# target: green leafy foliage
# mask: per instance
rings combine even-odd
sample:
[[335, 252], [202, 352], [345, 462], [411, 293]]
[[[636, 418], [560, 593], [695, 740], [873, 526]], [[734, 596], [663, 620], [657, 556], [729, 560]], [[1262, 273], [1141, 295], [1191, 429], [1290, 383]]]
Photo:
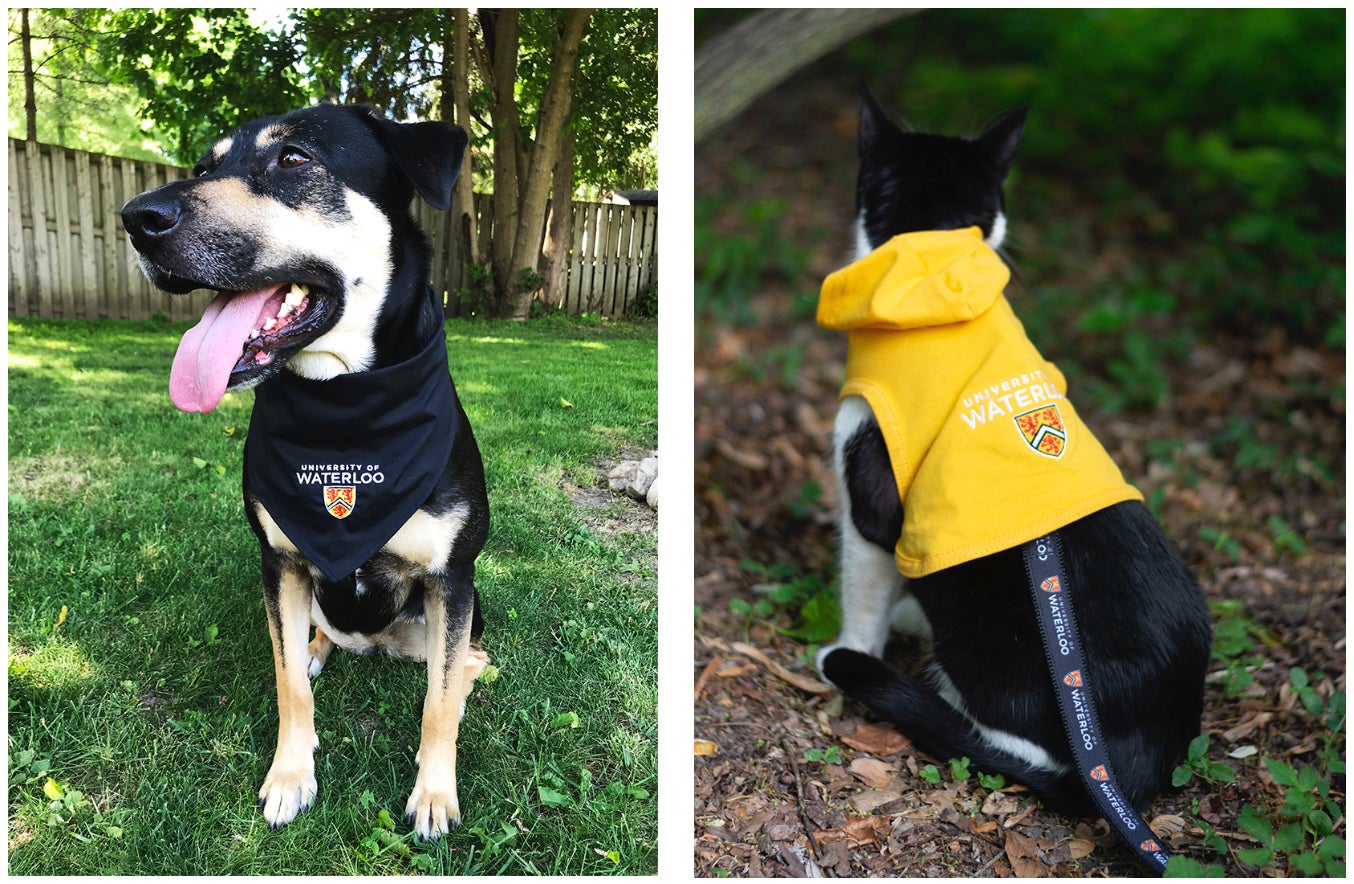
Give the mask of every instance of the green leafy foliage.
[[177, 163], [186, 165], [195, 161], [215, 139], [251, 118], [279, 113], [309, 103], [299, 63], [301, 54], [290, 33], [265, 29], [247, 8], [185, 9], [139, 9], [115, 11], [93, 10], [87, 24], [101, 34], [97, 42], [98, 67], [115, 82], [128, 84], [141, 97], [143, 114], [171, 140], [164, 147]]
[[1192, 858], [1175, 854], [1168, 861], [1165, 872], [1164, 877], [1169, 878], [1226, 878], [1226, 871], [1223, 867], [1206, 865]]
[[[1340, 735], [1344, 726], [1344, 692], [1335, 690], [1324, 703], [1315, 685], [1325, 677], [1319, 673], [1313, 677], [1297, 667], [1290, 670], [1289, 681], [1306, 715], [1324, 716], [1325, 732], [1321, 734], [1323, 748], [1317, 753], [1318, 766], [1295, 766], [1283, 760], [1262, 757], [1261, 762], [1275, 784], [1283, 789], [1283, 805], [1266, 808], [1247, 803], [1241, 810], [1234, 825], [1250, 839], [1249, 845], [1235, 850], [1235, 858], [1245, 866], [1265, 870], [1275, 867], [1290, 874], [1344, 876], [1345, 841], [1334, 832], [1343, 823], [1343, 811], [1336, 798], [1343, 788], [1332, 789], [1332, 775], [1343, 777], [1345, 766], [1341, 753]], [[1186, 763], [1177, 768], [1171, 782], [1180, 787], [1195, 775], [1219, 787], [1232, 781], [1234, 773], [1230, 767], [1207, 760], [1208, 736], [1202, 735], [1190, 743]], [[1169, 877], [1196, 875], [1215, 877], [1223, 871], [1221, 867], [1203, 866], [1192, 860], [1177, 864], [1174, 857], [1167, 869]], [[1196, 818], [1206, 848], [1220, 854], [1228, 853], [1228, 842], [1210, 823]]]
[[1210, 609], [1215, 617], [1214, 642], [1211, 653], [1212, 659], [1225, 665], [1224, 695], [1238, 696], [1253, 683], [1252, 670], [1261, 665], [1263, 660], [1255, 651], [1255, 641], [1273, 643], [1276, 639], [1255, 621], [1245, 615], [1242, 603], [1237, 600], [1223, 600], [1210, 603]]
[[778, 626], [780, 632], [813, 645], [835, 636], [840, 628], [840, 612], [835, 593], [818, 574], [799, 575], [792, 566], [784, 565], [770, 566], [751, 560], [742, 560], [739, 564], [759, 581], [752, 588], [761, 596], [754, 601], [736, 597], [729, 601], [729, 609], [734, 613], [749, 618], [755, 617], [769, 621], [783, 611], [794, 618], [794, 626]]
[[[1033, 211], [1020, 192], [1049, 176], [1077, 190], [1096, 218], [1139, 225], [1142, 239], [1169, 246], [1170, 259], [1155, 267], [1138, 267], [1124, 275], [1143, 283], [1142, 290], [1170, 292], [1177, 303], [1169, 313], [1237, 328], [1263, 329], [1277, 323], [1305, 340], [1337, 346], [1343, 335], [1344, 11], [1285, 8], [1235, 10], [1163, 9], [951, 10], [897, 22], [878, 39], [854, 43], [848, 56], [851, 72], [880, 89], [882, 99], [923, 131], [972, 132], [974, 109], [1031, 108], [1007, 205]], [[1182, 324], [1164, 327], [1129, 308], [1136, 295], [1121, 302], [1118, 316], [1105, 316], [1098, 303], [1080, 323], [1095, 334], [1119, 334], [1131, 327], [1159, 337], [1124, 348], [1117, 371], [1139, 401], [1155, 394], [1149, 359]], [[1106, 330], [1105, 320], [1121, 322], [1120, 330]]]
[[[97, 148], [118, 155], [146, 152], [141, 143], [141, 115], [154, 124], [148, 136], [160, 147], [153, 158], [191, 164], [214, 140], [244, 121], [325, 100], [369, 104], [396, 118], [442, 119], [450, 97], [443, 94], [452, 24], [450, 9], [429, 7], [408, 9], [300, 8], [272, 14], [245, 8], [35, 10], [37, 35], [52, 37], [42, 46], [46, 89], [39, 98], [39, 124], [54, 142], [78, 148], [92, 108], [97, 110], [95, 128], [112, 136], [121, 122], [121, 140]], [[657, 180], [657, 10], [653, 8], [595, 9], [580, 48], [572, 85], [572, 125], [575, 136], [575, 185], [597, 188], [655, 187]], [[529, 137], [548, 78], [562, 10], [521, 10], [516, 102]], [[492, 92], [472, 63], [471, 112], [486, 119]], [[493, 134], [485, 127], [471, 125], [472, 149], [485, 153]], [[11, 70], [17, 70], [18, 22], [11, 14]], [[471, 45], [484, 41], [475, 15], [471, 15]], [[62, 114], [77, 109], [81, 126], [64, 125]], [[24, 92], [11, 86], [11, 120], [19, 119], [12, 97]], [[82, 102], [70, 107], [63, 89]]]
[[[697, 276], [694, 297], [697, 316], [711, 314], [737, 324], [750, 324], [755, 318], [751, 309], [751, 295], [773, 278], [802, 282], [808, 256], [806, 250], [781, 232], [781, 220], [788, 207], [782, 199], [755, 200], [735, 207], [726, 198], [698, 195], [695, 205], [696, 220], [694, 250], [696, 263], [700, 270]], [[737, 217], [737, 230], [727, 229], [727, 216]], [[737, 174], [754, 174], [749, 170]]]
[[1224, 763], [1211, 761], [1206, 757], [1210, 739], [1207, 734], [1201, 734], [1190, 741], [1185, 762], [1175, 768], [1172, 777], [1172, 786], [1179, 787], [1185, 785], [1194, 775], [1211, 783], [1224, 784], [1233, 781], [1236, 772]]

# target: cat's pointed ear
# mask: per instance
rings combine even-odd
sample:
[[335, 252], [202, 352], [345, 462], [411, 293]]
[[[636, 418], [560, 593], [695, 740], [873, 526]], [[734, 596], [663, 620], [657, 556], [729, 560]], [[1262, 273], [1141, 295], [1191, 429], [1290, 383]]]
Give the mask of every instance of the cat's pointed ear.
[[985, 148], [990, 154], [1003, 176], [1008, 172], [1022, 136], [1028, 108], [1020, 108], [1005, 115], [995, 122], [977, 139], [977, 143]]
[[860, 156], [864, 157], [874, 146], [877, 142], [881, 123], [885, 123], [886, 119], [882, 109], [867, 87], [861, 86], [859, 93], [859, 125], [858, 144]]

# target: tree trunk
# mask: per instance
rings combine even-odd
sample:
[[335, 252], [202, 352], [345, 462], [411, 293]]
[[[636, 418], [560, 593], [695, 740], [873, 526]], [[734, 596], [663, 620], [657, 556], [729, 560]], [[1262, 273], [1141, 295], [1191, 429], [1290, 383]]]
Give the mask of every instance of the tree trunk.
[[515, 288], [514, 247], [517, 230], [518, 192], [519, 187], [517, 161], [521, 134], [514, 93], [519, 35], [517, 9], [495, 10], [483, 9], [479, 14], [490, 66], [490, 83], [493, 97], [491, 115], [494, 127], [494, 180], [492, 204], [492, 267], [495, 295], [501, 305], [510, 304]]
[[[452, 63], [451, 86], [454, 120], [469, 135], [471, 131], [469, 84], [469, 17], [466, 8], [452, 10], [453, 28], [451, 52]], [[475, 218], [471, 150], [467, 147], [460, 176], [457, 181], [453, 200], [452, 217], [453, 230], [460, 244], [462, 267], [479, 264], [478, 241]]]
[[567, 277], [564, 271], [568, 267], [570, 251], [572, 244], [572, 215], [573, 175], [575, 151], [575, 135], [572, 129], [567, 127], [553, 174], [550, 217], [547, 223], [547, 240], [542, 252], [546, 257], [544, 298], [547, 304], [562, 306], [566, 292]]
[[915, 14], [921, 9], [844, 9], [840, 8], [774, 9], [761, 10], [703, 45], [696, 55], [694, 74], [694, 130], [697, 143], [791, 74], [849, 40], [898, 17]]
[[36, 104], [35, 97], [35, 76], [33, 68], [29, 9], [24, 7], [21, 11], [21, 34], [25, 95], [26, 141], [37, 142]]
[[[515, 276], [522, 269], [537, 270], [541, 250], [544, 213], [549, 192], [550, 172], [555, 166], [563, 138], [563, 129], [570, 115], [571, 83], [583, 34], [591, 14], [591, 9], [572, 9], [556, 43], [549, 82], [542, 97], [534, 144], [530, 152], [530, 162], [521, 196], [510, 266]], [[515, 292], [513, 319], [527, 318], [534, 290]]]

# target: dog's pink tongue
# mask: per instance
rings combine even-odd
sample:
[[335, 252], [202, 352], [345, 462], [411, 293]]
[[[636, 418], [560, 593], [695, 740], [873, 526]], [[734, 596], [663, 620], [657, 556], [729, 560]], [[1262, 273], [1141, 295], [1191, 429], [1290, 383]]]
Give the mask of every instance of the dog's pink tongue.
[[186, 412], [208, 413], [216, 407], [227, 388], [231, 372], [241, 356], [243, 348], [269, 300], [277, 291], [277, 286], [265, 289], [240, 293], [221, 293], [206, 309], [200, 322], [183, 335], [171, 368], [169, 390], [172, 401], [180, 409]]

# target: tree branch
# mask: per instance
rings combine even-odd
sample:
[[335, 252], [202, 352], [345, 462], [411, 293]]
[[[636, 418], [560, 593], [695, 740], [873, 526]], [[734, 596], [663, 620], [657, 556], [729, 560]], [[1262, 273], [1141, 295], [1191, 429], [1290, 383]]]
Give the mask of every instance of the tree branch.
[[855, 37], [899, 17], [916, 14], [921, 9], [855, 9], [819, 8], [811, 9], [763, 9], [706, 43], [697, 53], [695, 63], [695, 139], [697, 143], [794, 72]]

